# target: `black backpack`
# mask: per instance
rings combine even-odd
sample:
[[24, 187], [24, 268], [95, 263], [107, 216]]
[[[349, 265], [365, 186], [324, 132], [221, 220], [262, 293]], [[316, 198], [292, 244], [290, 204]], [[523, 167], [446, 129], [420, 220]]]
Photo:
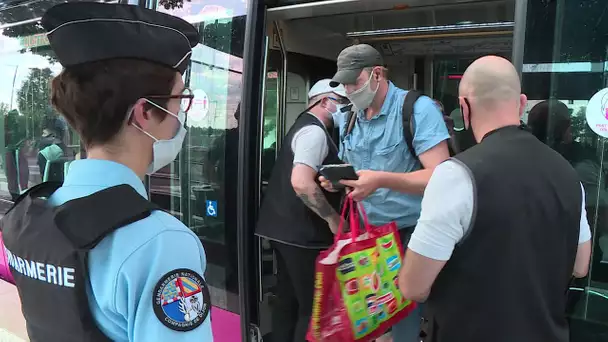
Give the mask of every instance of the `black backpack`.
[[[421, 92], [414, 90], [410, 90], [405, 97], [402, 110], [403, 135], [411, 154], [418, 162], [419, 160], [415, 150], [413, 142], [415, 133], [415, 120], [413, 119], [414, 107], [415, 102], [422, 96], [424, 96]], [[444, 116], [444, 121], [450, 133], [450, 137], [448, 146], [451, 157], [460, 152], [456, 138], [452, 133], [453, 129], [453, 122], [449, 116]], [[356, 121], [356, 115], [351, 111], [346, 118], [348, 123], [345, 127], [343, 137], [349, 134], [352, 130]]]
[[147, 217], [158, 208], [138, 194], [133, 188], [127, 185], [122, 185], [106, 189], [85, 197], [69, 201], [57, 207], [50, 206], [44, 198], [49, 198], [62, 184], [58, 182], [47, 182], [34, 187], [18, 198], [14, 205], [0, 222], [0, 227], [10, 266], [20, 297], [29, 337], [33, 341], [58, 342], [83, 341], [87, 342], [110, 341], [98, 328], [90, 311], [86, 290], [88, 279], [88, 254], [105, 236], [122, 227]]

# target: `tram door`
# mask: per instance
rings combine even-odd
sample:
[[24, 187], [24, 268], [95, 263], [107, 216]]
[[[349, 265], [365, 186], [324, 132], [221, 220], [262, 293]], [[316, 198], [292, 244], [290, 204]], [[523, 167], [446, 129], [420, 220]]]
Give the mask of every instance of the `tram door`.
[[[260, 177], [261, 185], [260, 204], [265, 195], [265, 190], [269, 182], [278, 152], [283, 148], [283, 138], [295, 121], [300, 113], [308, 107], [307, 93], [312, 84], [322, 78], [327, 78], [332, 76], [335, 70], [335, 61], [333, 60], [289, 52], [281, 49], [284, 38], [278, 24], [268, 31], [268, 45], [265, 76], [263, 109], [263, 121], [261, 129], [261, 168]], [[265, 337], [264, 341], [271, 340], [270, 315], [271, 306], [275, 299], [276, 271], [276, 264], [273, 252], [267, 240], [257, 238], [260, 254], [258, 260], [258, 290], [260, 328]], [[310, 65], [316, 65], [311, 70]]]
[[[278, 2], [290, 6], [269, 8], [267, 12], [267, 53], [265, 71], [262, 133], [260, 138], [261, 156], [261, 201], [271, 175], [277, 153], [283, 146], [282, 140], [297, 117], [308, 105], [307, 93], [311, 86], [320, 79], [332, 77], [336, 70], [336, 59], [341, 49], [356, 43], [367, 43], [379, 50], [389, 71], [389, 79], [397, 86], [404, 89], [416, 89], [443, 102], [447, 114], [461, 115], [455, 112], [458, 83], [464, 69], [474, 58], [490, 53], [510, 57], [513, 34], [514, 1], [508, 0], [472, 1], [466, 4], [443, 1], [420, 2], [403, 11], [394, 1], [351, 1], [348, 15], [340, 5], [327, 1], [304, 2], [300, 1]], [[272, 341], [271, 311], [276, 292], [276, 262], [268, 241], [256, 238], [260, 252], [258, 259], [258, 325], [265, 341]]]

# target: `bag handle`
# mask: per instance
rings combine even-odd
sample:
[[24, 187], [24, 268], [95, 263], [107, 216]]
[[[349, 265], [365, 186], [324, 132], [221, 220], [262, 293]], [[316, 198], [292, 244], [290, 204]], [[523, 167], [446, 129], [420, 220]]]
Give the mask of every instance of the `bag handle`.
[[351, 227], [350, 232], [351, 240], [352, 242], [356, 241], [360, 234], [360, 221], [361, 223], [359, 216], [358, 208], [359, 207], [355, 206], [355, 202], [352, 198], [351, 196], [347, 196], [349, 200], [351, 205], [350, 220], [350, 225]]
[[358, 215], [359, 213], [362, 215], [365, 228], [367, 232], [371, 232], [371, 227], [369, 223], [368, 217], [366, 213], [365, 209], [362, 203], [360, 202], [356, 202], [359, 210], [358, 211]]
[[359, 214], [361, 213], [363, 220], [364, 224], [364, 228], [367, 233], [372, 233], [368, 218], [364, 208], [362, 204], [353, 200], [351, 196], [347, 195], [344, 202], [343, 208], [341, 214], [341, 220], [339, 225], [338, 232], [334, 237], [334, 242], [336, 243], [342, 238], [343, 234], [344, 222], [346, 221], [345, 217], [347, 210], [350, 206], [350, 213], [349, 217], [350, 225], [350, 236], [353, 242], [357, 239], [360, 234], [360, 219]]
[[344, 223], [346, 221], [345, 217], [346, 211], [349, 206], [351, 202], [351, 200], [349, 196], [345, 196], [344, 201], [340, 217], [341, 219], [339, 224], [338, 231], [334, 236], [334, 243], [337, 243], [341, 238], [343, 233]]
[[[355, 239], [359, 236], [360, 228], [359, 226], [361, 222], [360, 215], [362, 216], [363, 220], [364, 227], [364, 231], [368, 233], [370, 236], [373, 235], [372, 227], [369, 223], [368, 217], [366, 213], [365, 209], [362, 203], [360, 202], [355, 201], [351, 199], [352, 201], [355, 214], [354, 213], [355, 218], [354, 219], [357, 224], [358, 229], [357, 230], [356, 236], [353, 238]], [[357, 203], [356, 208], [354, 208], [354, 203]]]

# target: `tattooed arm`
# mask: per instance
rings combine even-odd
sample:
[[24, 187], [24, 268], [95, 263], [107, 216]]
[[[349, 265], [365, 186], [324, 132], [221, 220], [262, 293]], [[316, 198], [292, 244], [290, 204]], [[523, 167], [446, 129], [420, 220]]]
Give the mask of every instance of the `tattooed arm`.
[[323, 128], [315, 125], [302, 127], [294, 136], [291, 143], [291, 147], [294, 154], [292, 174], [291, 175], [291, 183], [294, 190], [303, 203], [328, 223], [331, 230], [336, 233], [338, 230], [340, 220], [339, 216], [327, 201], [322, 189], [316, 183], [318, 165], [322, 165], [329, 152], [327, 144], [327, 134]]
[[307, 165], [298, 163], [293, 166], [291, 177], [291, 183], [296, 193], [303, 203], [317, 214], [317, 215], [325, 220], [334, 234], [337, 233], [340, 221], [340, 217], [326, 199], [322, 189], [317, 184], [315, 180], [317, 176], [317, 171]]

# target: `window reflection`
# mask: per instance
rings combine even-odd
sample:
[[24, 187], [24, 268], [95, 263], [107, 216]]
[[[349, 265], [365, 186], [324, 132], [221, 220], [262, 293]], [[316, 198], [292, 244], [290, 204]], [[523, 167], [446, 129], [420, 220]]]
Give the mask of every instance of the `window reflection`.
[[[217, 2], [202, 0], [184, 2], [184, 7], [173, 10], [158, 9], [197, 23], [203, 40], [193, 51], [191, 67], [185, 76], [185, 82], [195, 96], [187, 118], [188, 134], [181, 154], [175, 161], [150, 177], [149, 183], [150, 199], [181, 220], [201, 238], [207, 254], [207, 281], [211, 288], [213, 305], [238, 313], [238, 293], [236, 237], [236, 183], [239, 107], [242, 78], [246, 1], [238, 0], [223, 1], [221, 6]], [[72, 160], [85, 157], [77, 136], [50, 105], [50, 80], [62, 70], [56, 61], [41, 27], [37, 22], [3, 29], [0, 38], [0, 117], [1, 121], [0, 138], [0, 215], [8, 210], [13, 200], [30, 187], [45, 180], [62, 180]], [[16, 6], [10, 11], [0, 11], [0, 23], [8, 23], [31, 18], [25, 14], [39, 13], [61, 0], [36, 1], [31, 10], [24, 6]]]
[[[454, 122], [453, 142], [461, 152], [476, 144], [473, 136], [465, 131], [464, 120], [460, 111], [460, 107], [458, 97], [458, 91], [461, 78], [467, 67], [476, 59], [481, 56], [473, 57], [436, 58], [433, 62], [433, 96], [435, 100], [442, 104], [444, 113]], [[509, 59], [508, 55], [499, 53], [498, 55]]]
[[523, 92], [528, 95], [529, 101], [522, 118], [534, 135], [554, 149], [570, 162], [578, 174], [585, 191], [587, 213], [592, 232], [593, 253], [589, 276], [575, 281], [571, 285], [567, 310], [570, 317], [571, 342], [606, 341], [608, 334], [608, 191], [606, 181], [608, 168], [605, 139], [598, 136], [588, 127], [585, 117], [586, 108], [591, 97], [608, 84], [606, 64], [607, 60], [608, 32], [608, 5], [605, 1], [593, 0], [581, 1], [528, 1], [528, 9], [523, 72], [522, 76]]
[[161, 7], [157, 9], [178, 16], [195, 23], [201, 33], [201, 43], [193, 49], [191, 65], [185, 77], [185, 82], [192, 91], [195, 97], [187, 117], [188, 134], [182, 152], [175, 162], [149, 178], [151, 199], [180, 219], [199, 236], [205, 248], [207, 259], [206, 281], [210, 287], [213, 305], [234, 312], [238, 312], [237, 239], [236, 230], [236, 204], [238, 133], [243, 64], [242, 60], [245, 24], [245, 2], [240, 0], [223, 1], [220, 6], [215, 2], [203, 0], [184, 2], [184, 7], [171, 10]]
[[61, 67], [55, 59], [45, 35], [40, 33], [42, 29], [34, 23], [4, 29], [0, 38], [0, 104], [0, 118], [3, 122], [0, 140], [0, 204], [0, 213], [4, 213], [18, 196], [32, 186], [44, 181], [63, 181], [71, 161], [80, 156], [80, 147], [79, 140], [62, 117], [52, 107], [50, 101], [50, 81], [61, 71]]
[[[0, 215], [4, 214], [19, 195], [29, 188], [43, 181], [63, 181], [72, 160], [86, 157], [78, 137], [65, 121], [50, 105], [50, 80], [58, 74], [62, 68], [55, 58], [43, 29], [37, 21], [24, 24], [7, 27], [0, 30]], [[49, 8], [66, 0], [48, 0], [44, 1], [31, 1], [0, 5], [0, 24], [13, 24], [40, 17]]]
[[[66, 2], [66, 0], [9, 0], [9, 1], [0, 1], [0, 24], [13, 24], [42, 17], [47, 10], [55, 5]], [[3, 29], [3, 35], [10, 37], [26, 37], [41, 32], [40, 27], [35, 23], [31, 25], [19, 25]], [[117, 2], [114, 0], [67, 0], [70, 2], [85, 1], [108, 2]]]
[[278, 112], [278, 71], [268, 71], [266, 78], [266, 87], [264, 101], [264, 109], [263, 118], [264, 122], [263, 131], [263, 138], [261, 170], [261, 177], [263, 182], [263, 191], [265, 188], [265, 184], [269, 181], [272, 169], [273, 169], [276, 157], [277, 126]]

